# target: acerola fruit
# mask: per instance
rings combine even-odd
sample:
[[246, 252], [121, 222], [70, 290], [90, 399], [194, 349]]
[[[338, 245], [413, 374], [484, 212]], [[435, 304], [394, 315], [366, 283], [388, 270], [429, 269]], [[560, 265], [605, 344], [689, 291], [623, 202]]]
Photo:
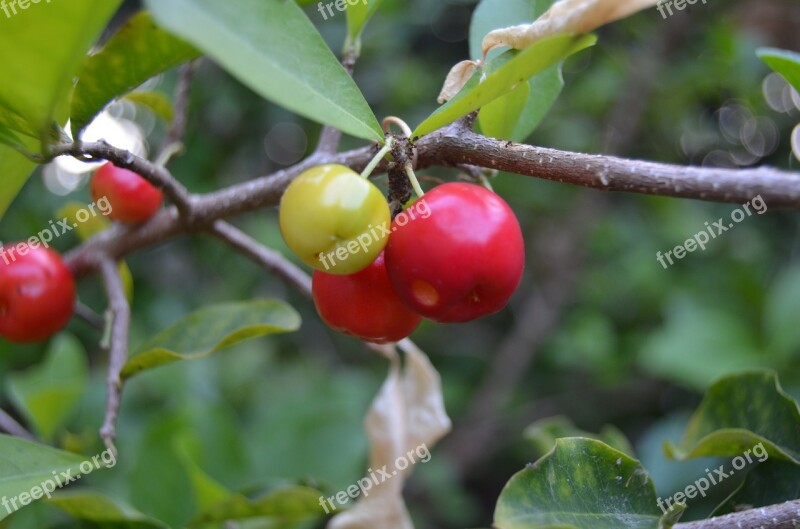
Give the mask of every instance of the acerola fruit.
[[91, 193], [94, 201], [98, 202], [105, 197], [111, 207], [107, 217], [125, 223], [137, 224], [149, 220], [161, 207], [163, 200], [163, 193], [140, 175], [132, 171], [114, 166], [109, 162], [101, 166], [94, 174], [91, 184]]
[[282, 197], [279, 216], [281, 232], [289, 248], [306, 263], [317, 270], [336, 275], [349, 275], [361, 271], [371, 264], [385, 247], [391, 219], [388, 203], [376, 186], [346, 166], [332, 164], [315, 167], [304, 172], [291, 183]]
[[[390, 280], [401, 299], [414, 311], [429, 319], [440, 322], [464, 322], [497, 312], [505, 306], [521, 280], [524, 267], [524, 241], [519, 223], [509, 205], [495, 193], [477, 185], [459, 182], [440, 185], [427, 193], [411, 208], [398, 215], [393, 222], [392, 233], [386, 248], [386, 265]], [[423, 216], [415, 213], [423, 203], [428, 214]]]
[[75, 282], [71, 272], [59, 255], [55, 251], [41, 247], [35, 247], [23, 242], [12, 247], [7, 247], [0, 255], [0, 336], [15, 342], [34, 342], [48, 338], [66, 326], [73, 314], [76, 295]]
[[407, 308], [399, 298], [391, 286], [385, 267], [384, 255], [382, 252], [374, 262], [365, 269], [353, 275], [333, 275], [318, 271], [313, 273], [312, 288], [314, 301], [318, 312], [325, 323], [336, 330], [363, 340], [376, 343], [387, 343], [399, 341], [413, 332], [421, 321], [421, 317]]

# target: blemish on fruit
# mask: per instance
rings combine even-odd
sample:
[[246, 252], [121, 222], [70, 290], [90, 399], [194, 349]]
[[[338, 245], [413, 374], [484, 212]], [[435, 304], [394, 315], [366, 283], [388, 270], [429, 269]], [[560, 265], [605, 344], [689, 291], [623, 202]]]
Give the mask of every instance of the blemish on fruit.
[[414, 298], [420, 303], [426, 306], [431, 307], [435, 306], [439, 301], [440, 296], [437, 290], [428, 282], [420, 280], [415, 280], [412, 285], [412, 290]]

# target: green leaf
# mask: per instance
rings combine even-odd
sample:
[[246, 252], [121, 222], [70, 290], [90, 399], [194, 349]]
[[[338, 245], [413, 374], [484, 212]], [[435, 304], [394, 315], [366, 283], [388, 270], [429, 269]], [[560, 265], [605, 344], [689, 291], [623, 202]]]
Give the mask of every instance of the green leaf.
[[758, 57], [776, 72], [780, 74], [800, 93], [800, 53], [792, 51], [773, 48], [759, 48], [757, 52]]
[[149, 109], [158, 117], [167, 123], [171, 123], [174, 115], [174, 109], [171, 100], [164, 94], [160, 92], [148, 91], [136, 91], [123, 96], [123, 99]]
[[800, 499], [800, 466], [777, 460], [767, 460], [749, 471], [745, 479], [735, 491], [714, 511], [713, 515], [718, 516], [739, 511], [744, 505], [748, 508], [756, 508], [779, 504], [791, 500]]
[[47, 441], [52, 441], [56, 432], [66, 421], [86, 389], [88, 378], [88, 367], [85, 349], [76, 338], [68, 334], [60, 334], [52, 342], [43, 363], [33, 367], [23, 373], [16, 373], [9, 377], [9, 393], [15, 404], [34, 425], [42, 438]]
[[602, 428], [599, 434], [591, 434], [576, 427], [569, 418], [562, 416], [556, 416], [534, 422], [525, 429], [523, 435], [525, 439], [531, 443], [540, 454], [545, 454], [551, 450], [559, 438], [578, 437], [595, 439], [603, 442], [615, 449], [634, 457], [634, 450], [627, 438], [620, 430], [613, 426], [607, 425]]
[[348, 4], [346, 11], [346, 15], [348, 27], [348, 38], [354, 41], [359, 38], [369, 20], [374, 15], [383, 0], [355, 0], [355, 4]]
[[98, 52], [89, 57], [80, 74], [71, 103], [71, 124], [74, 137], [79, 137], [80, 133], [104, 107], [118, 97], [130, 91], [156, 75], [200, 56], [200, 52], [184, 41], [166, 32], [156, 25], [149, 12], [141, 12], [131, 18], [119, 30]]
[[501, 529], [575, 528], [580, 529], [657, 529], [663, 512], [658, 508], [653, 483], [639, 462], [599, 441], [580, 438], [558, 439], [552, 452], [510, 479], [501, 494], [494, 514], [494, 527]]
[[17, 4], [17, 14], [10, 17], [0, 16], [0, 49], [7, 50], [0, 64], [0, 106], [19, 116], [40, 140], [45, 140], [52, 130], [53, 120], [62, 124], [65, 120], [69, 94], [73, 84], [73, 79], [84, 61], [86, 55], [120, 4], [120, 0], [97, 2], [93, 0], [71, 0], [67, 2], [28, 4], [28, 8], [24, 10]]
[[163, 26], [197, 46], [243, 83], [264, 97], [302, 116], [337, 128], [356, 137], [383, 142], [384, 137], [380, 126], [357, 86], [327, 46], [317, 30], [295, 2], [283, 0], [238, 0], [234, 10], [226, 3], [215, 0], [147, 0], [146, 3]]
[[100, 526], [104, 529], [171, 529], [163, 523], [139, 513], [130, 507], [119, 503], [99, 493], [86, 491], [78, 492], [61, 492], [47, 502], [63, 511], [73, 519], [93, 524], [92, 527]]
[[234, 494], [227, 500], [202, 513], [187, 526], [191, 527], [202, 527], [208, 524], [234, 520], [265, 519], [278, 527], [300, 522], [322, 518], [323, 511], [319, 503], [321, 492], [312, 488], [299, 486], [286, 486], [272, 491], [259, 499], [251, 500], [239, 494]]
[[[484, 135], [501, 139], [515, 141], [524, 141], [535, 129], [546, 115], [559, 96], [563, 88], [562, 64], [560, 63], [545, 70], [528, 81], [526, 90], [522, 84], [511, 92], [484, 106], [479, 112], [478, 123]], [[470, 28], [470, 50], [473, 59], [480, 59], [482, 55], [482, 41], [486, 34], [495, 29], [531, 22], [539, 17], [553, 4], [555, 0], [482, 0], [474, 11]]]
[[296, 331], [300, 326], [300, 316], [292, 307], [279, 300], [255, 300], [255, 301], [231, 303], [204, 307], [159, 334], [142, 345], [124, 367], [122, 373], [122, 378], [129, 378], [139, 372], [182, 360], [194, 360], [204, 358], [244, 341], [258, 337]]
[[[21, 493], [31, 494], [33, 487], [41, 487], [43, 482], [53, 479], [54, 473], [71, 472], [71, 477], [79, 474], [79, 466], [85, 460], [80, 456], [59, 450], [40, 444], [0, 434], [0, 497], [17, 498]], [[0, 521], [9, 515], [7, 508], [0, 508]]]
[[776, 374], [771, 371], [752, 371], [729, 376], [721, 379], [712, 386], [691, 419], [679, 447], [667, 442], [664, 449], [667, 457], [679, 459], [710, 456], [729, 457], [739, 456], [761, 443], [771, 458], [790, 461], [800, 465], [800, 407], [781, 387]]
[[4, 215], [10, 205], [36, 167], [35, 163], [21, 154], [11, 147], [0, 145], [0, 175], [2, 175], [2, 185], [0, 185], [0, 219]]
[[532, 77], [569, 56], [594, 44], [597, 38], [593, 35], [570, 36], [560, 35], [541, 40], [521, 52], [507, 52], [514, 56], [496, 70], [488, 74], [482, 82], [478, 82], [483, 72], [477, 71], [463, 89], [452, 99], [438, 109], [415, 129], [412, 136], [422, 136], [440, 128], [484, 106], [512, 90], [522, 82], [526, 82]]

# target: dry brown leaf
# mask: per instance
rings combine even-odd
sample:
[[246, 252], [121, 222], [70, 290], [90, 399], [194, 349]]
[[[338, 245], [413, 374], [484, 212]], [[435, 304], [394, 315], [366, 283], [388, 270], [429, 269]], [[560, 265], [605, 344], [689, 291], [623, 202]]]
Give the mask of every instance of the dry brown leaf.
[[413, 525], [402, 496], [403, 486], [413, 466], [400, 470], [395, 464], [397, 459], [403, 457], [409, 459], [408, 454], [424, 445], [428, 451], [450, 430], [451, 422], [445, 412], [440, 377], [424, 353], [409, 340], [404, 340], [397, 345], [405, 352], [405, 366], [401, 373], [399, 356], [395, 348], [390, 358], [391, 365], [388, 377], [372, 405], [365, 421], [365, 425], [371, 446], [370, 468], [367, 475], [374, 474], [385, 466], [391, 477], [368, 491], [368, 495], [360, 497], [353, 508], [337, 515], [328, 523], [328, 529], [374, 529], [378, 528], [413, 529]]
[[533, 23], [494, 30], [485, 37], [482, 44], [483, 57], [494, 47], [506, 46], [516, 49], [525, 49], [543, 38], [559, 34], [580, 34], [589, 32], [610, 22], [624, 18], [650, 6], [656, 5], [658, 0], [560, 0]]
[[475, 70], [480, 64], [470, 60], [466, 60], [455, 65], [448, 74], [442, 89], [437, 99], [438, 104], [442, 104], [451, 99], [457, 94], [470, 78]]
[[546, 12], [532, 23], [497, 29], [487, 34], [482, 43], [483, 55], [482, 61], [463, 61], [455, 65], [448, 74], [437, 101], [441, 104], [453, 98], [463, 87], [472, 75], [475, 69], [483, 63], [489, 50], [502, 46], [518, 49], [525, 49], [543, 38], [560, 34], [580, 34], [589, 32], [610, 22], [624, 18], [646, 8], [657, 4], [658, 0], [559, 0]]

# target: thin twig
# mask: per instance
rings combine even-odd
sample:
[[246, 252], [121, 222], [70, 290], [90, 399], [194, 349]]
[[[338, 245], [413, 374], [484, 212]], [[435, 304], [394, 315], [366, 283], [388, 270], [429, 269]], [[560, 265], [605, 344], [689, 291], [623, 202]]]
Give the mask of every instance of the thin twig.
[[779, 504], [747, 510], [705, 520], [675, 524], [673, 529], [797, 529], [800, 525], [800, 499]]
[[208, 229], [210, 233], [258, 263], [271, 273], [275, 274], [288, 285], [296, 289], [307, 297], [311, 297], [311, 278], [301, 269], [288, 260], [280, 253], [263, 245], [234, 226], [225, 221], [218, 220]]
[[[183, 150], [183, 138], [184, 138], [188, 121], [188, 114], [192, 82], [200, 61], [200, 58], [183, 65], [179, 70], [174, 99], [174, 113], [173, 118], [166, 136], [162, 144], [161, 153], [157, 158], [165, 165], [171, 156]], [[166, 153], [170, 153], [167, 157]]]
[[[337, 152], [342, 136], [342, 132], [338, 129], [329, 125], [325, 125], [321, 131], [318, 143], [314, 153], [319, 154], [331, 154]], [[356, 51], [351, 49], [345, 55], [342, 60], [342, 64], [346, 72], [352, 77], [354, 70], [357, 59]]]
[[35, 441], [36, 437], [6, 412], [0, 408], [0, 431], [3, 431], [13, 436], [31, 441]]
[[100, 261], [100, 269], [109, 303], [109, 315], [111, 328], [109, 346], [109, 361], [107, 379], [107, 387], [108, 395], [104, 421], [100, 434], [107, 448], [116, 452], [114, 441], [116, 437], [116, 423], [120, 408], [122, 387], [121, 372], [127, 359], [130, 318], [130, 310], [118, 264], [112, 259], [105, 258]]
[[178, 209], [184, 218], [190, 218], [193, 209], [190, 195], [185, 187], [173, 177], [171, 173], [164, 167], [151, 162], [124, 149], [116, 148], [103, 140], [96, 142], [63, 144], [55, 147], [50, 151], [53, 157], [68, 155], [83, 159], [87, 157], [100, 160], [107, 160], [118, 166], [135, 172], [163, 191], [170, 200]]
[[104, 330], [105, 326], [105, 322], [104, 319], [89, 307], [80, 302], [76, 302], [74, 312], [76, 317], [77, 317], [96, 329], [100, 330]]

